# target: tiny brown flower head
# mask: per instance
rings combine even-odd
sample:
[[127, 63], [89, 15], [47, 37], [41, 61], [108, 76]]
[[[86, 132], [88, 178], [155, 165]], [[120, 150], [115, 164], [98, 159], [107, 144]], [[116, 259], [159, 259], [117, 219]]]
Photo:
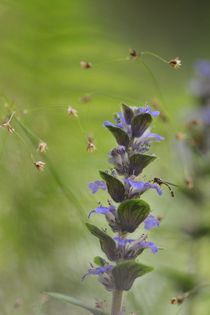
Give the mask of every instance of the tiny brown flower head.
[[202, 124], [202, 120], [198, 119], [193, 119], [189, 121], [187, 125], [188, 128], [190, 129], [195, 127], [203, 125]]
[[181, 132], [177, 132], [179, 133], [176, 133], [176, 139], [180, 141], [182, 141], [186, 140], [186, 134]]
[[67, 112], [70, 118], [71, 117], [78, 117], [78, 113], [76, 109], [75, 109], [70, 106], [69, 106], [67, 110]]
[[161, 108], [159, 100], [155, 98], [153, 98], [150, 103], [152, 107], [160, 112], [159, 117], [164, 123], [168, 122], [169, 119], [166, 114]]
[[13, 134], [15, 130], [10, 124], [9, 122], [5, 122], [7, 123], [3, 123], [2, 126], [3, 127], [7, 129], [10, 134]]
[[48, 148], [47, 143], [43, 142], [40, 142], [38, 145], [37, 151], [39, 151], [41, 153], [45, 153]]
[[37, 170], [42, 171], [44, 170], [46, 163], [42, 161], [37, 161], [35, 162], [34, 163], [34, 164], [37, 169]]
[[92, 68], [92, 63], [85, 61], [81, 61], [80, 64], [81, 68], [84, 69], [88, 69]]
[[185, 183], [187, 187], [187, 188], [192, 189], [193, 189], [194, 185], [193, 182], [193, 178], [191, 176], [187, 176], [185, 179]]
[[14, 308], [16, 309], [22, 306], [23, 303], [23, 299], [21, 298], [17, 298], [14, 304]]
[[12, 127], [10, 123], [11, 123], [12, 119], [15, 114], [15, 112], [13, 112], [8, 120], [1, 125], [1, 127], [6, 128], [10, 134], [14, 133], [15, 129]]
[[137, 51], [135, 49], [131, 48], [129, 48], [129, 55], [131, 59], [137, 59], [135, 58], [139, 57], [139, 53], [137, 53]]
[[176, 69], [180, 68], [182, 64], [181, 63], [181, 59], [180, 61], [179, 57], [177, 57], [169, 61], [169, 63], [171, 66], [172, 67], [175, 69]]
[[94, 139], [92, 137], [88, 137], [87, 151], [90, 153], [93, 153], [96, 149], [96, 147], [94, 143]]
[[170, 304], [174, 304], [172, 305], [177, 304], [182, 304], [185, 298], [185, 295], [181, 296], [173, 297], [170, 302], [172, 303]]
[[85, 95], [84, 95], [80, 98], [80, 102], [83, 103], [87, 103], [91, 100], [91, 96], [87, 94]]

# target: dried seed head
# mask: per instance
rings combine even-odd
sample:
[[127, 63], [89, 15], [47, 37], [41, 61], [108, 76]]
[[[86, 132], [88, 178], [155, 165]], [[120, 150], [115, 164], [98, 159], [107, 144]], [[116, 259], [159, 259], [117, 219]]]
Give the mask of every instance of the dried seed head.
[[107, 307], [107, 305], [106, 300], [96, 300], [95, 305], [96, 308], [101, 310], [105, 310]]
[[16, 309], [22, 306], [23, 302], [23, 299], [19, 297], [20, 298], [17, 298], [14, 304], [14, 308]]
[[182, 133], [183, 132], [179, 132], [177, 133], [176, 134], [176, 139], [180, 141], [182, 141], [186, 140], [186, 134]]
[[159, 100], [155, 98], [153, 98], [150, 103], [152, 107], [160, 112], [159, 117], [165, 124], [166, 121], [167, 123], [169, 119], [168, 118], [166, 114], [161, 108]]
[[177, 57], [169, 61], [169, 63], [171, 66], [172, 67], [175, 69], [176, 69], [180, 68], [182, 64], [181, 63], [181, 59], [180, 61], [179, 57]]
[[38, 161], [34, 162], [34, 164], [37, 169], [37, 170], [42, 171], [43, 171], [46, 165], [46, 163], [42, 161]]
[[129, 48], [129, 55], [131, 58], [132, 59], [137, 59], [135, 58], [139, 57], [139, 53], [137, 53], [137, 51], [135, 49], [131, 48]]
[[202, 125], [202, 120], [196, 119], [192, 119], [187, 125], [188, 128], [191, 128]]
[[7, 129], [10, 134], [14, 133], [15, 129], [10, 125], [12, 124], [10, 124], [13, 117], [15, 113], [16, 112], [13, 112], [8, 120], [0, 126], [0, 127], [7, 128]]
[[48, 148], [47, 143], [43, 142], [40, 142], [38, 145], [37, 151], [39, 151], [41, 153], [45, 153]]
[[8, 132], [11, 134], [13, 134], [15, 130], [10, 124], [8, 121], [7, 123], [3, 123], [2, 126], [2, 127], [7, 128]]
[[181, 296], [173, 297], [170, 302], [172, 302], [170, 303], [174, 305], [177, 304], [182, 304], [185, 298], [184, 294], [183, 296]]
[[75, 109], [70, 106], [69, 106], [67, 110], [67, 112], [70, 118], [71, 117], [78, 117], [78, 113], [76, 109]]
[[81, 68], [83, 69], [87, 69], [92, 68], [92, 64], [89, 62], [85, 61], [81, 61], [80, 64]]
[[187, 187], [187, 188], [192, 189], [194, 187], [193, 178], [191, 176], [187, 176], [185, 179], [185, 183]]
[[96, 149], [96, 147], [94, 143], [94, 139], [92, 137], [88, 137], [87, 151], [90, 153], [93, 153]]
[[87, 103], [91, 100], [91, 96], [87, 94], [85, 95], [80, 98], [80, 102], [83, 103]]

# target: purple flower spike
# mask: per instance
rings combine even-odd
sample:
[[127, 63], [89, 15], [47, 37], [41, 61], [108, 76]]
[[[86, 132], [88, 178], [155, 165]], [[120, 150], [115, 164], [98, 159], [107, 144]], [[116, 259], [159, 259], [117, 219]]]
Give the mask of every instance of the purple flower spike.
[[139, 245], [145, 248], [150, 248], [152, 253], [155, 254], [158, 252], [158, 248], [153, 242], [141, 241]]
[[158, 227], [160, 226], [160, 222], [155, 216], [151, 215], [149, 215], [144, 221], [144, 229], [147, 230], [154, 229], [152, 228]]
[[101, 181], [97, 180], [97, 181], [90, 183], [89, 183], [88, 187], [89, 187], [93, 194], [95, 194], [99, 189], [106, 190], [106, 185], [104, 181]]

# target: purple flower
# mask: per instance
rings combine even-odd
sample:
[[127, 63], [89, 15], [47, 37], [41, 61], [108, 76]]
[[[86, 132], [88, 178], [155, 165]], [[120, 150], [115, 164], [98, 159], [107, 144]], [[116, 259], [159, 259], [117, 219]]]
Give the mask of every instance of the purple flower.
[[150, 248], [152, 253], [154, 253], [154, 254], [158, 252], [158, 248], [153, 242], [149, 242], [145, 240], [147, 236], [143, 235], [142, 235], [140, 239], [136, 240], [132, 239], [126, 239], [119, 237], [115, 237], [114, 240], [117, 241], [118, 245], [125, 248], [128, 243], [128, 247], [127, 250], [129, 253], [133, 251], [134, 253], [142, 249]]
[[117, 241], [118, 245], [122, 247], [124, 247], [127, 245], [125, 244], [130, 244], [136, 240], [130, 239], [125, 239], [117, 236], [117, 237], [112, 238], [116, 241]]
[[109, 213], [113, 213], [113, 215], [116, 211], [116, 208], [112, 205], [108, 206], [110, 207], [105, 207], [101, 205], [100, 205], [89, 213], [88, 218], [90, 218], [93, 214], [97, 213], [98, 214], [105, 214], [105, 215]]
[[206, 60], [199, 60], [195, 63], [194, 67], [197, 74], [201, 76], [208, 77], [210, 78], [210, 61]]
[[88, 187], [89, 187], [93, 194], [95, 194], [99, 189], [106, 190], [106, 185], [104, 181], [101, 181], [97, 180], [97, 181], [90, 183], [89, 183]]
[[132, 148], [134, 152], [139, 153], [143, 153], [147, 151], [149, 151], [151, 143], [154, 142], [159, 142], [165, 139], [161, 136], [157, 134], [153, 133], [151, 133], [149, 127], [143, 134], [141, 137], [137, 138], [135, 138], [132, 144]]
[[151, 215], [149, 215], [144, 221], [144, 228], [145, 230], [149, 230], [156, 227], [159, 227], [160, 223], [160, 222], [155, 216]]
[[162, 195], [162, 191], [159, 185], [148, 182], [135, 181], [131, 179], [125, 179], [125, 181], [130, 187], [134, 189], [136, 193], [142, 194], [149, 189], [155, 189], [160, 196]]
[[154, 117], [158, 116], [160, 113], [159, 111], [152, 111], [150, 106], [148, 105], [144, 106], [146, 107], [139, 107], [136, 109], [136, 113], [147, 113]]
[[152, 242], [142, 241], [138, 244], [142, 247], [145, 248], [150, 248], [152, 253], [155, 254], [158, 252], [158, 247]]
[[105, 266], [92, 268], [91, 267], [88, 271], [82, 278], [82, 280], [85, 279], [86, 276], [91, 275], [96, 275], [98, 276], [104, 273], [107, 273], [112, 270], [113, 266], [111, 265], [107, 265]]
[[128, 173], [129, 163], [128, 154], [124, 146], [118, 146], [118, 147], [113, 149], [109, 154], [109, 162], [113, 164], [119, 175], [124, 175]]

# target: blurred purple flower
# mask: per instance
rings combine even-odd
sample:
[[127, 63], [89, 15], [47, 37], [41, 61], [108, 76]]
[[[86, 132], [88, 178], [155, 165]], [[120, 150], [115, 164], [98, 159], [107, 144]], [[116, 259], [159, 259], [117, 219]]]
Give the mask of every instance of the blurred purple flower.
[[88, 186], [90, 190], [91, 190], [94, 195], [99, 189], [106, 190], [106, 185], [104, 181], [97, 180], [97, 181], [89, 183], [89, 184]]
[[89, 218], [94, 214], [105, 214], [105, 215], [109, 213], [113, 213], [113, 215], [116, 211], [116, 208], [112, 205], [108, 206], [110, 207], [105, 207], [101, 205], [100, 205], [89, 213], [88, 218]]
[[149, 215], [144, 221], [144, 228], [145, 230], [149, 230], [153, 228], [158, 227], [160, 226], [160, 222], [155, 216], [151, 215]]
[[91, 267], [88, 271], [82, 278], [82, 280], [85, 279], [86, 276], [92, 275], [96, 275], [98, 276], [104, 273], [106, 273], [112, 270], [113, 266], [111, 265], [107, 265], [105, 266], [92, 268]]
[[141, 246], [145, 248], [150, 248], [152, 253], [155, 254], [158, 252], [158, 247], [152, 242], [142, 241], [138, 244]]

